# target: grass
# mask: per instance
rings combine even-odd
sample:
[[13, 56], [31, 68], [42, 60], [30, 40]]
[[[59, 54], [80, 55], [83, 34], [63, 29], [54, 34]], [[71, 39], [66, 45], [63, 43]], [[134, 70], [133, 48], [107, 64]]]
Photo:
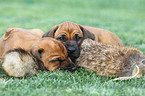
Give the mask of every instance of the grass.
[[[32, 2], [28, 2], [29, 0], [0, 0], [0, 37], [3, 35], [7, 28], [12, 27], [18, 27], [27, 29], [38, 28], [46, 32], [52, 27], [57, 24], [67, 21], [71, 21], [82, 25], [86, 25], [104, 29], [109, 30], [117, 35], [123, 42], [125, 46], [133, 46], [139, 48], [145, 55], [145, 11], [144, 13], [145, 8], [144, 3], [145, 5], [145, 0], [58, 0], [30, 0]], [[0, 66], [0, 96], [77, 96], [75, 95], [82, 96], [112, 96], [121, 95], [136, 96], [140, 95], [141, 96], [145, 94], [145, 77], [124, 81], [109, 82], [110, 78], [106, 77], [97, 76], [94, 71], [88, 72], [83, 69], [79, 69], [73, 73], [68, 72], [64, 71], [46, 72], [39, 72], [37, 76], [20, 78], [16, 78], [7, 76], [4, 72]]]

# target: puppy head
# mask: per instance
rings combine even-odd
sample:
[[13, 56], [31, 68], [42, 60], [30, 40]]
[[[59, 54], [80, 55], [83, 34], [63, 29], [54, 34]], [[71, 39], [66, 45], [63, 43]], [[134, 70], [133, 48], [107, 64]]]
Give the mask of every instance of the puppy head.
[[34, 44], [33, 44], [31, 49], [30, 47], [30, 51], [33, 57], [37, 59], [36, 60], [38, 64], [38, 66], [41, 66], [42, 64], [43, 63], [46, 69], [49, 70], [53, 71], [57, 69], [65, 70], [69, 70], [72, 71], [76, 69], [75, 65], [68, 57], [67, 51], [66, 50], [64, 46], [58, 41], [52, 38], [43, 38], [41, 39]]
[[[82, 26], [78, 24], [71, 22], [65, 22], [59, 25], [56, 25], [41, 37], [51, 37], [55, 38], [60, 37], [63, 35], [68, 35], [72, 34], [73, 35], [77, 35], [78, 33], [78, 36], [76, 36], [78, 38], [74, 38], [72, 37], [76, 37], [74, 36], [70, 36], [73, 38], [70, 39], [78, 39], [78, 42], [80, 38], [78, 37], [82, 37], [84, 39], [89, 38], [93, 40], [95, 39], [95, 38], [94, 34], [93, 34], [86, 29]], [[71, 37], [66, 37], [66, 39], [69, 38]], [[62, 33], [64, 34], [59, 34]], [[62, 41], [61, 39], [60, 41]]]
[[95, 39], [95, 38], [94, 34], [93, 34], [86, 29], [84, 28], [80, 25], [70, 22], [65, 22], [59, 25], [54, 26], [51, 30], [44, 34], [43, 37], [52, 37], [60, 41], [61, 41], [62, 45], [63, 43], [66, 48], [68, 52], [69, 56], [73, 61], [77, 58], [79, 57], [80, 53], [79, 46], [80, 48], [81, 43], [84, 39], [89, 38], [93, 40]]

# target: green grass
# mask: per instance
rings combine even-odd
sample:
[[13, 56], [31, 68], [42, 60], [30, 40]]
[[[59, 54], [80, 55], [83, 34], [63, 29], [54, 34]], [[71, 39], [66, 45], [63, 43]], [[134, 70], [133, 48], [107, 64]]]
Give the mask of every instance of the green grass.
[[[138, 48], [142, 50], [145, 55], [145, 11], [144, 0], [30, 0], [33, 2], [26, 2], [29, 0], [0, 0], [0, 36], [2, 36], [7, 29], [11, 27], [18, 27], [27, 29], [38, 28], [46, 32], [52, 27], [57, 24], [67, 21], [71, 21], [82, 25], [86, 25], [104, 29], [109, 30], [117, 35], [123, 42], [125, 46], [133, 46]], [[18, 78], [10, 77], [5, 74], [0, 66], [0, 96], [104, 96], [102, 95], [111, 96], [123, 95], [134, 96], [139, 96], [137, 95], [143, 96], [145, 93], [145, 77], [124, 81], [109, 82], [110, 78], [106, 77], [97, 76], [94, 72], [88, 72], [83, 69], [79, 69], [73, 73], [69, 72], [62, 71], [48, 72], [39, 72], [38, 75], [32, 77]]]

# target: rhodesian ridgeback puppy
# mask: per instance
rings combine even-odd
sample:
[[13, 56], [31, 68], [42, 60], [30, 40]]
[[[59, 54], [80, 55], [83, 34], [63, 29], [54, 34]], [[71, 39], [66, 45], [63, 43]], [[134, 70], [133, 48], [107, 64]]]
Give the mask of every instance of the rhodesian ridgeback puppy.
[[80, 47], [81, 43], [84, 39], [89, 38], [93, 40], [95, 40], [99, 42], [112, 45], [116, 45], [123, 46], [123, 43], [122, 42], [116, 35], [109, 31], [102, 29], [86, 26], [83, 26], [75, 23], [69, 22], [65, 22], [63, 23], [55, 26], [42, 36], [45, 37], [52, 37], [62, 42], [66, 48], [70, 58], [71, 58], [74, 63], [75, 59], [79, 57], [80, 53]]
[[68, 57], [67, 51], [65, 47], [64, 47], [62, 43], [54, 39], [49, 37], [43, 38], [41, 38], [37, 36], [26, 30], [22, 29], [23, 30], [19, 29], [11, 28], [7, 30], [0, 40], [0, 57], [3, 58], [6, 54], [8, 52], [11, 50], [17, 49], [20, 48], [29, 52], [34, 58], [37, 64], [39, 69], [42, 70], [49, 70], [53, 71], [57, 69], [66, 70], [75, 70], [75, 68], [74, 64]]

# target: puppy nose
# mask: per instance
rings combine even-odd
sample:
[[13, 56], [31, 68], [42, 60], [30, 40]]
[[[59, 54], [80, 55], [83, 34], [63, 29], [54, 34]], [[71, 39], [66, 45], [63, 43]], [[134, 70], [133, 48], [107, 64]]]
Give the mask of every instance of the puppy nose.
[[75, 51], [75, 48], [73, 47], [68, 47], [68, 51], [73, 52]]

